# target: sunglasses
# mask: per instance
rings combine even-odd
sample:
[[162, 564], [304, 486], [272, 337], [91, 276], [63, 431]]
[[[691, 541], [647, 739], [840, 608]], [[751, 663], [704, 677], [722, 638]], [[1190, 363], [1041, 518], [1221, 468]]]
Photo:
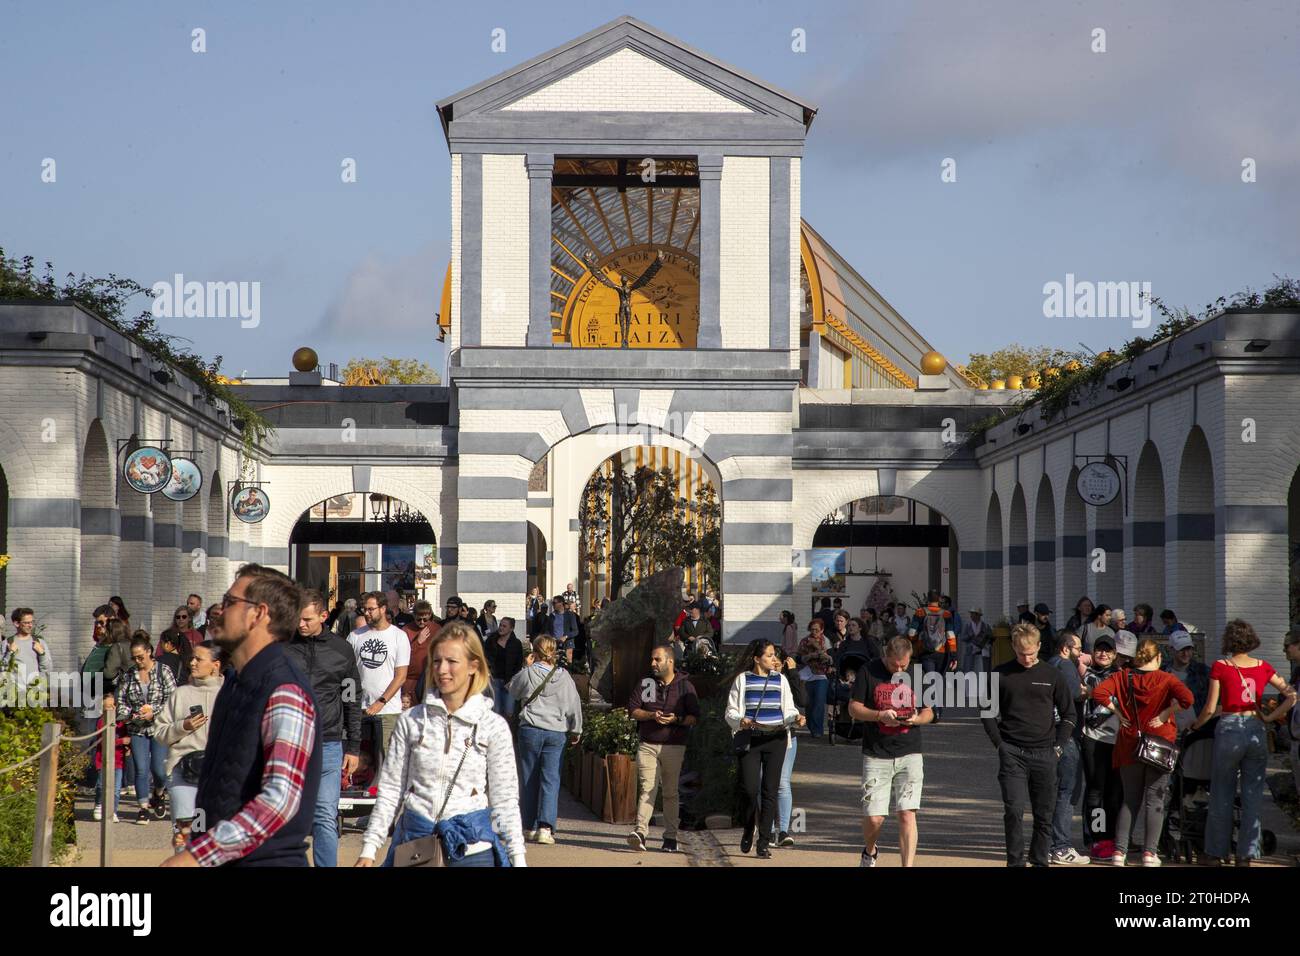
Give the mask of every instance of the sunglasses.
[[223, 611], [237, 603], [246, 603], [257, 607], [259, 603], [243, 597], [225, 594], [222, 599], [220, 605]]
[[414, 619], [418, 622], [427, 622], [431, 620], [432, 616], [430, 615], [417, 615]]
[[189, 620], [189, 615], [187, 614], [174, 614], [174, 620]]

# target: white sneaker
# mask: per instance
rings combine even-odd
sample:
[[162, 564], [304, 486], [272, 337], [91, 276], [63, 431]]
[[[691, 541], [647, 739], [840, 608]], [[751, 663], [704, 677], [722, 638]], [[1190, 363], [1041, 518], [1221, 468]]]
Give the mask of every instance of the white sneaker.
[[539, 828], [536, 843], [544, 845], [555, 845], [555, 840], [551, 830], [548, 828]]
[[119, 817], [117, 813], [114, 813], [112, 818], [112, 822], [115, 823], [119, 823], [120, 821]]
[[1162, 864], [1158, 855], [1154, 853], [1149, 853], [1143, 852], [1142, 865], [1145, 867], [1160, 867]]
[[537, 843], [538, 839], [539, 831], [535, 829], [526, 833], [526, 842]]
[[1073, 847], [1063, 850], [1054, 852], [1049, 859], [1052, 864], [1069, 865], [1085, 865], [1091, 862], [1090, 858], [1077, 852]]
[[103, 816], [102, 805], [97, 805], [94, 806], [92, 813], [92, 819], [95, 821], [101, 821]]
[[859, 868], [873, 868], [877, 865], [878, 855], [878, 849], [869, 856], [864, 848], [860, 856]]

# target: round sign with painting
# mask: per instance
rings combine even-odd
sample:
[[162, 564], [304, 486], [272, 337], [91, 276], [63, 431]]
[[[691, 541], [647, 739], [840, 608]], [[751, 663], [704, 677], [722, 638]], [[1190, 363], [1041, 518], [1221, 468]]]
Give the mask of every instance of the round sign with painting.
[[143, 494], [151, 494], [161, 491], [171, 479], [173, 470], [171, 460], [165, 452], [158, 448], [150, 446], [136, 448], [127, 456], [123, 464], [122, 472], [127, 484], [134, 490]]
[[1084, 466], [1079, 472], [1076, 482], [1076, 489], [1081, 498], [1090, 505], [1097, 506], [1107, 505], [1117, 497], [1121, 488], [1121, 480], [1114, 466], [1101, 462], [1093, 462]]
[[170, 500], [180, 502], [186, 501], [197, 495], [202, 486], [202, 475], [197, 465], [189, 459], [177, 457], [171, 459], [172, 469], [171, 478], [162, 490], [163, 495]]
[[258, 487], [243, 487], [235, 490], [232, 494], [230, 501], [231, 510], [236, 518], [246, 523], [259, 523], [269, 514], [270, 504], [269, 497], [265, 491]]

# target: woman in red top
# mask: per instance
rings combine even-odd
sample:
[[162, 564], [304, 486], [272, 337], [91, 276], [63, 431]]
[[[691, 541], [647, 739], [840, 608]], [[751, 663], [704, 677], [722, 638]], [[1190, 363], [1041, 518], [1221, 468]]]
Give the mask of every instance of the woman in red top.
[[1093, 703], [1103, 706], [1112, 705], [1120, 716], [1120, 727], [1114, 747], [1112, 761], [1119, 774], [1123, 788], [1123, 801], [1117, 816], [1112, 864], [1125, 866], [1134, 816], [1142, 807], [1145, 826], [1142, 866], [1159, 867], [1160, 860], [1156, 850], [1163, 827], [1166, 795], [1171, 774], [1136, 760], [1139, 732], [1163, 738], [1172, 743], [1177, 738], [1172, 714], [1193, 705], [1194, 699], [1190, 690], [1173, 675], [1160, 670], [1162, 660], [1159, 644], [1147, 637], [1139, 643], [1132, 668], [1123, 668], [1101, 682], [1092, 692]]
[[[1264, 724], [1284, 718], [1296, 701], [1296, 692], [1265, 662], [1248, 656], [1261, 643], [1252, 625], [1238, 618], [1225, 627], [1222, 646], [1223, 658], [1212, 664], [1206, 703], [1191, 729], [1196, 730], [1220, 712], [1215, 731], [1205, 843], [1206, 862], [1213, 866], [1226, 859], [1230, 851], [1234, 799], [1240, 775], [1241, 787], [1241, 813], [1237, 847], [1237, 865], [1245, 866], [1262, 855], [1260, 813], [1268, 752]], [[1267, 716], [1262, 716], [1257, 708], [1265, 690], [1270, 684], [1283, 693], [1282, 703]]]

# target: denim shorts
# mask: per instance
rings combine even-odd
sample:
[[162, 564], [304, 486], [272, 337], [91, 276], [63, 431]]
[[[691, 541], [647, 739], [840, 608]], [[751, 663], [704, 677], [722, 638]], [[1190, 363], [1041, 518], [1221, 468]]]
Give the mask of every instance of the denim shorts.
[[862, 803], [864, 816], [884, 816], [892, 812], [919, 810], [923, 784], [923, 762], [921, 753], [915, 753], [892, 759], [880, 758], [864, 755], [862, 770]]

